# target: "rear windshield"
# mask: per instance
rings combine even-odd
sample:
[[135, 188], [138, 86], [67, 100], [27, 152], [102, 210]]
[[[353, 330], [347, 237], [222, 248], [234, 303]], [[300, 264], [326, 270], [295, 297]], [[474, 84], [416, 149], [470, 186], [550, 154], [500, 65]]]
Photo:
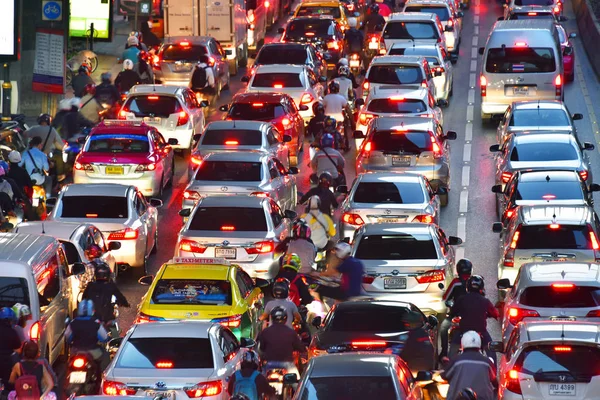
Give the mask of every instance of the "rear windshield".
[[556, 126], [570, 126], [570, 120], [564, 110], [560, 109], [530, 109], [526, 110], [518, 109], [513, 111], [511, 118], [509, 122], [509, 126], [545, 126], [549, 127]]
[[390, 375], [382, 376], [353, 376], [349, 377], [339, 377], [335, 376], [319, 377], [310, 377], [307, 381], [303, 391], [299, 398], [301, 400], [320, 400], [343, 399], [363, 399], [394, 400], [398, 399], [397, 390]]
[[438, 50], [434, 47], [409, 47], [405, 48], [399, 47], [392, 47], [387, 55], [395, 55], [418, 56], [433, 56], [437, 57], [439, 55]]
[[353, 201], [359, 203], [380, 203], [405, 204], [424, 203], [424, 198], [423, 190], [420, 184], [416, 183], [400, 182], [395, 183], [389, 182], [361, 182], [358, 186], [354, 194]]
[[367, 80], [372, 83], [385, 84], [392, 84], [396, 85], [403, 84], [420, 84], [424, 78], [420, 67], [416, 66], [383, 65], [375, 65], [370, 68]]
[[410, 322], [407, 322], [408, 317], [411, 313], [409, 309], [402, 307], [376, 306], [370, 306], [359, 309], [348, 309], [340, 310], [339, 308], [334, 312], [325, 329], [328, 331], [349, 332], [375, 332], [379, 333], [398, 332], [414, 329]]
[[240, 120], [268, 121], [285, 116], [286, 114], [285, 110], [281, 104], [255, 102], [257, 103], [234, 103], [229, 111], [228, 116], [233, 119]]
[[533, 286], [525, 289], [521, 295], [520, 299], [520, 303], [527, 306], [549, 308], [587, 308], [600, 306], [600, 288], [596, 287], [582, 286], [575, 286], [572, 288], [564, 289], [562, 288], [558, 290], [550, 286]]
[[160, 279], [154, 289], [151, 299], [151, 304], [189, 304], [228, 305], [232, 305], [231, 292], [231, 285], [229, 281], [225, 280], [176, 279]]
[[[320, 20], [312, 19], [310, 20], [292, 20], [287, 26], [285, 33], [286, 39], [300, 39], [323, 38], [335, 35], [334, 26], [330, 20]], [[275, 59], [279, 61], [274, 64], [279, 64], [284, 58], [280, 57]], [[304, 60], [298, 64], [304, 64], [306, 60], [306, 54], [304, 54]]]
[[513, 148], [509, 161], [561, 161], [576, 160], [579, 158], [575, 147], [569, 143], [523, 143]]
[[199, 207], [194, 214], [193, 218], [189, 226], [189, 230], [198, 230], [221, 231], [223, 227], [227, 227], [226, 231], [267, 231], [267, 227], [264, 210], [260, 208], [226, 207]]
[[507, 47], [503, 48], [492, 48], [488, 50], [486, 62], [486, 71], [490, 73], [547, 73], [556, 71], [556, 63], [553, 50], [549, 48], [515, 47]]
[[252, 83], [252, 87], [262, 87], [285, 88], [291, 88], [289, 87], [299, 88], [303, 87], [301, 79], [299, 73], [264, 73], [262, 74], [257, 74], [254, 78]]
[[582, 188], [581, 183], [577, 181], [551, 181], [529, 182], [520, 182], [517, 187], [516, 196], [516, 200], [572, 200], [584, 200], [585, 198]]
[[523, 373], [533, 375], [537, 381], [544, 381], [559, 382], [560, 376], [567, 376], [567, 382], [573, 382], [579, 379], [584, 382], [595, 376], [600, 375], [600, 348], [592, 346], [562, 345], [559, 344], [562, 351], [555, 351], [555, 345], [544, 345], [532, 346], [525, 348], [519, 357], [516, 363], [516, 367]]
[[294, 47], [294, 48], [283, 46], [268, 46], [261, 49], [254, 63], [256, 65], [261, 65], [280, 64], [283, 59], [289, 64], [297, 64], [302, 65], [307, 63], [307, 51], [302, 47]]
[[394, 236], [372, 235], [367, 235], [360, 240], [355, 256], [356, 258], [366, 260], [406, 260], [429, 259], [437, 259], [438, 255], [432, 237], [428, 234], [399, 234]]
[[220, 146], [258, 146], [262, 145], [262, 132], [255, 130], [214, 130], [206, 130], [202, 137], [201, 145]]
[[126, 197], [96, 196], [63, 196], [60, 205], [60, 215], [57, 217], [68, 218], [128, 218], [128, 205]]
[[525, 13], [515, 13], [509, 14], [509, 16], [508, 20], [523, 20], [534, 19], [551, 20], [555, 20], [555, 16], [551, 13], [529, 12]]
[[517, 249], [592, 249], [592, 244], [590, 240], [589, 231], [587, 226], [570, 225], [561, 225], [557, 228], [552, 228], [548, 225], [530, 225], [526, 226], [521, 226], [520, 233], [517, 243]]
[[212, 347], [209, 338], [191, 338], [165, 337], [163, 338], [131, 338], [124, 343], [116, 367], [121, 368], [144, 369], [156, 369], [160, 368], [177, 369], [214, 369]]
[[554, 0], [514, 0], [514, 5], [517, 6], [529, 6], [533, 5], [546, 6], [550, 6], [554, 5]]
[[147, 136], [140, 135], [114, 134], [105, 135], [103, 134], [97, 134], [91, 136], [86, 145], [85, 152], [94, 153], [148, 153], [150, 149], [150, 144]]
[[448, 7], [440, 6], [436, 7], [432, 6], [420, 6], [410, 5], [405, 8], [403, 12], [414, 12], [433, 13], [437, 15], [441, 21], [445, 21], [449, 20], [450, 16], [449, 12]]
[[383, 39], [438, 39], [439, 37], [437, 29], [435, 27], [433, 22], [394, 22], [386, 24], [383, 34]]
[[203, 46], [196, 46], [192, 45], [188, 46], [183, 46], [176, 44], [178, 45], [169, 45], [165, 47], [162, 53], [162, 61], [199, 61], [200, 57], [207, 54], [206, 48]]
[[181, 107], [178, 101], [175, 97], [165, 96], [151, 95], [135, 96], [131, 97], [123, 107], [127, 112], [131, 112], [137, 117], [156, 117], [167, 118], [172, 114], [177, 113], [181, 111]]
[[307, 7], [301, 7], [298, 12], [296, 17], [309, 16], [320, 16], [322, 15], [331, 16], [335, 19], [341, 18], [340, 7], [335, 7], [313, 6], [309, 6]]
[[259, 162], [240, 162], [212, 161], [209, 160], [202, 163], [195, 175], [195, 180], [210, 181], [233, 181], [250, 182], [261, 181], [262, 177], [262, 164]]
[[18, 303], [30, 306], [29, 290], [28, 292], [27, 280], [25, 278], [7, 277], [0, 277], [0, 307], [11, 307]]
[[371, 147], [372, 151], [380, 151], [384, 153], [395, 154], [403, 153], [406, 154], [419, 154], [424, 151], [432, 151], [432, 144], [430, 135], [426, 132], [405, 132], [383, 131], [375, 131], [371, 140]]
[[369, 102], [367, 110], [376, 113], [393, 113], [404, 114], [421, 113], [427, 111], [427, 106], [422, 100], [414, 99], [395, 100], [387, 98], [383, 98], [379, 99], [374, 99]]

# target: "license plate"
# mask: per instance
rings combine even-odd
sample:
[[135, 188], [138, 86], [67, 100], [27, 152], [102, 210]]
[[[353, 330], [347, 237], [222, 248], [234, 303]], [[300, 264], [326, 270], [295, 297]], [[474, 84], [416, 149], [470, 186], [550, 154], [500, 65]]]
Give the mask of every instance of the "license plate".
[[402, 221], [398, 218], [378, 218], [378, 223], [399, 223]]
[[576, 321], [576, 317], [551, 317], [550, 319], [553, 321]]
[[85, 383], [87, 375], [87, 371], [74, 371], [69, 374], [69, 383], [74, 384], [80, 384]]
[[153, 397], [151, 398], [160, 397], [164, 399], [173, 400], [174, 400], [176, 396], [175, 395], [175, 391], [146, 391], [145, 393], [146, 397]]
[[372, 50], [377, 50], [379, 47], [379, 43], [375, 42], [369, 42], [369, 44], [368, 48]]
[[527, 87], [514, 87], [513, 90], [513, 95], [520, 96], [527, 96], [529, 93], [529, 88]]
[[34, 207], [38, 207], [39, 205], [39, 198], [35, 197], [33, 198], [32, 199], [32, 206]]
[[106, 174], [115, 175], [120, 175], [124, 174], [124, 168], [121, 166], [107, 166], [105, 170]]
[[145, 117], [144, 120], [144, 122], [151, 123], [157, 123], [157, 124], [161, 122], [161, 117]]
[[542, 260], [545, 262], [565, 262], [568, 260], [565, 258], [546, 258]]
[[576, 385], [574, 384], [560, 384], [552, 383], [554, 384], [549, 384], [549, 394], [555, 396], [575, 396], [576, 394]]
[[215, 257], [219, 258], [220, 257], [235, 259], [236, 257], [236, 249], [228, 248], [218, 248], [216, 249], [215, 250]]
[[406, 282], [406, 278], [385, 278], [384, 281], [384, 288], [387, 289], [406, 289], [407, 284]]
[[411, 162], [411, 157], [409, 156], [396, 156], [392, 157], [392, 165], [395, 166], [400, 166], [405, 167], [410, 166]]
[[358, 68], [360, 65], [360, 61], [358, 60], [350, 60], [349, 65], [351, 66], [349, 67], [354, 67]]

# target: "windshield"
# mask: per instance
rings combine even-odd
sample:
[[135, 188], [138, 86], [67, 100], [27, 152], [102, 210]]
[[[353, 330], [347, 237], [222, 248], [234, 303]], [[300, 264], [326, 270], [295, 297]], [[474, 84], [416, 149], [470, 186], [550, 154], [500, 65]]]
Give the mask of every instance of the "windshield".
[[26, 278], [8, 277], [0, 276], [0, 307], [11, 307], [18, 303], [30, 306], [29, 292]]
[[154, 289], [151, 299], [151, 304], [199, 304], [222, 305], [232, 305], [231, 283], [226, 280], [177, 279], [160, 279]]
[[201, 145], [214, 146], [262, 146], [262, 132], [255, 130], [245, 130], [241, 129], [227, 130], [219, 130], [209, 129], [204, 132], [201, 139]]
[[390, 153], [419, 154], [424, 151], [433, 151], [432, 144], [430, 135], [426, 132], [406, 132], [384, 131], [374, 131], [371, 141], [371, 151], [380, 151], [384, 153]]
[[301, 88], [303, 87], [301, 79], [300, 74], [296, 73], [260, 73], [255, 75], [251, 85], [253, 87], [266, 87], [279, 89], [284, 88]]
[[592, 249], [592, 244], [590, 240], [589, 230], [587, 226], [557, 224], [559, 227], [551, 227], [548, 225], [529, 225], [521, 227], [516, 249], [538, 249], [542, 248], [553, 249]]
[[364, 236], [360, 241], [354, 257], [365, 260], [407, 260], [430, 259], [438, 259], [437, 252], [432, 237], [428, 234], [398, 234], [393, 236], [375, 235], [370, 235]]
[[129, 99], [123, 107], [124, 111], [132, 113], [137, 117], [156, 117], [167, 118], [172, 114], [178, 113], [182, 110], [178, 100], [174, 97], [166, 96], [150, 95], [148, 96], [145, 95], [141, 96], [134, 96], [129, 98]]
[[[260, 51], [254, 63], [256, 65], [261, 65], [280, 64], [281, 60], [285, 60], [287, 64], [295, 64], [302, 65], [307, 63], [307, 51], [302, 47], [274, 46], [265, 46]], [[298, 25], [296, 29], [300, 28]]]
[[311, 377], [309, 378], [303, 391], [299, 398], [302, 400], [365, 399], [390, 400], [396, 400], [398, 395], [391, 376], [368, 376], [364, 377], [358, 376], [338, 377], [334, 376], [320, 377]]
[[412, 316], [410, 310], [404, 307], [371, 305], [367, 307], [343, 309], [338, 308], [331, 316], [325, 329], [326, 331], [347, 332], [368, 332], [383, 333], [400, 332], [415, 329], [410, 319]]
[[510, 161], [526, 161], [530, 162], [541, 161], [560, 161], [579, 160], [578, 153], [575, 148], [571, 143], [550, 143], [522, 143], [514, 147], [510, 156]]
[[189, 226], [189, 230], [218, 231], [260, 231], [267, 232], [267, 225], [264, 210], [260, 208], [224, 207], [199, 207], [194, 214], [193, 218]]
[[402, 84], [421, 84], [424, 78], [420, 67], [416, 66], [383, 65], [373, 65], [370, 69], [367, 79], [370, 83], [399, 85]]
[[202, 163], [195, 175], [195, 180], [210, 181], [229, 181], [252, 182], [261, 181], [262, 177], [262, 164], [259, 162], [237, 162], [215, 161], [206, 160]]
[[574, 287], [565, 289], [561, 288], [557, 289], [551, 286], [534, 286], [526, 288], [521, 295], [519, 302], [524, 305], [532, 307], [551, 308], [588, 308], [600, 306], [600, 287], [580, 286], [575, 285]]
[[386, 24], [383, 34], [383, 39], [433, 39], [437, 40], [439, 36], [433, 22], [392, 22]]
[[543, 126], [547, 127], [562, 126], [571, 126], [570, 121], [568, 116], [564, 110], [560, 109], [518, 109], [513, 110], [509, 126]]
[[424, 202], [424, 196], [423, 189], [419, 183], [409, 182], [361, 182], [358, 186], [352, 200], [358, 203], [376, 203], [380, 204], [384, 203], [395, 204], [419, 204]]
[[121, 349], [119, 358], [116, 364], [116, 368], [147, 369], [167, 368], [170, 369], [214, 369], [212, 345], [209, 338], [191, 338], [165, 337], [163, 338], [131, 338], [125, 342]]
[[554, 0], [514, 0], [514, 5], [517, 6], [530, 6], [534, 5], [543, 6], [550, 6], [554, 5]]
[[404, 12], [411, 12], [434, 13], [439, 17], [440, 21], [447, 21], [450, 19], [450, 15], [448, 7], [442, 6], [436, 6], [438, 7], [430, 6], [424, 6], [410, 5], [404, 8]]
[[388, 98], [382, 98], [380, 99], [374, 99], [369, 102], [367, 110], [376, 113], [390, 113], [407, 114], [422, 113], [427, 111], [427, 106], [422, 100], [414, 99], [410, 99], [396, 100]]
[[84, 151], [90, 153], [123, 153], [127, 154], [134, 153], [148, 153], [150, 150], [150, 143], [146, 135], [108, 134], [95, 134], [90, 137], [86, 144]]
[[509, 14], [509, 16], [508, 20], [523, 20], [534, 19], [551, 20], [555, 20], [555, 16], [551, 13], [529, 12], [525, 13], [513, 13]]
[[517, 47], [505, 47], [503, 48], [492, 48], [488, 50], [486, 62], [486, 71], [490, 73], [544, 73], [553, 72], [557, 69], [553, 50], [549, 48]]
[[[288, 25], [285, 31], [285, 39], [321, 39], [333, 36], [334, 34], [334, 26], [331, 21], [327, 20], [309, 19], [311, 20], [292, 20]], [[305, 64], [306, 58], [306, 54], [304, 54], [304, 61], [297, 64]], [[277, 63], [281, 63], [281, 60], [286, 59], [280, 56]]]
[[57, 217], [68, 218], [86, 218], [90, 219], [99, 218], [117, 218], [119, 219], [128, 218], [128, 203], [126, 197], [98, 196], [63, 196], [59, 204], [60, 208]]
[[281, 104], [255, 102], [257, 103], [233, 103], [228, 113], [228, 117], [237, 120], [269, 121], [278, 118], [285, 116], [286, 114], [285, 110]]
[[162, 61], [190, 61], [192, 62], [199, 61], [202, 56], [207, 54], [206, 48], [203, 46], [194, 45], [184, 46], [176, 44], [172, 45], [168, 45], [164, 47], [161, 57]]
[[296, 16], [298, 17], [307, 16], [320, 16], [324, 15], [327, 16], [331, 16], [335, 19], [341, 18], [340, 7], [335, 7], [313, 6], [302, 6], [299, 10]]
[[593, 346], [569, 345], [556, 346], [562, 351], [556, 351], [554, 345], [542, 345], [526, 347], [520, 355], [516, 363], [516, 367], [523, 373], [536, 376], [540, 381], [549, 380], [558, 382], [558, 375], [563, 375], [567, 377], [567, 382], [573, 382], [578, 379], [589, 382], [590, 378], [600, 375], [600, 348]]
[[521, 182], [517, 185], [517, 189], [515, 195], [515, 200], [549, 200], [585, 200], [585, 195], [584, 195], [581, 183], [577, 181], [551, 181], [525, 182]]

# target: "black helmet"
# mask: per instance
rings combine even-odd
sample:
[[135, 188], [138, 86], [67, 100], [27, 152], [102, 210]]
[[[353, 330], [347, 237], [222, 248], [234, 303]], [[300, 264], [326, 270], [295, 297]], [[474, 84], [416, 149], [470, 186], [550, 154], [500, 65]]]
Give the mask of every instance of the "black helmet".
[[466, 389], [463, 389], [457, 394], [456, 399], [459, 400], [477, 400], [477, 396], [473, 389], [469, 388], [464, 388]]
[[340, 87], [339, 83], [335, 81], [331, 81], [328, 86], [330, 94], [331, 93], [339, 93]]
[[288, 279], [284, 278], [278, 278], [273, 285], [272, 292], [274, 298], [277, 299], [285, 299], [288, 297], [289, 293], [289, 289], [290, 283]]
[[109, 268], [108, 264], [103, 261], [99, 259], [95, 259], [92, 263], [95, 269], [95, 280], [98, 281], [107, 281], [110, 279], [111, 273], [110, 266]]
[[484, 280], [482, 276], [478, 275], [473, 275], [468, 279], [467, 284], [467, 291], [470, 292], [480, 292], [484, 290]]
[[284, 324], [287, 322], [287, 318], [288, 318], [286, 310], [282, 307], [281, 306], [277, 306], [271, 311], [270, 316], [271, 320], [273, 324]]
[[374, 14], [378, 14], [380, 10], [380, 8], [378, 4], [376, 3], [372, 3], [369, 7], [369, 9], [370, 13]]
[[52, 118], [49, 114], [45, 113], [43, 113], [39, 115], [37, 121], [38, 125], [40, 125], [43, 123], [45, 123], [49, 125], [51, 124]]
[[314, 116], [315, 115], [324, 114], [325, 110], [323, 104], [320, 102], [314, 102], [312, 108]]
[[246, 395], [242, 393], [238, 393], [230, 397], [230, 400], [250, 400], [250, 398]]
[[457, 262], [456, 267], [457, 272], [459, 276], [460, 277], [466, 275], [470, 276], [472, 274], [473, 266], [470, 260], [466, 259], [462, 259]]
[[328, 187], [332, 185], [333, 179], [331, 173], [327, 172], [323, 172], [319, 177], [319, 184], [322, 184], [327, 186]]
[[256, 370], [259, 366], [259, 358], [256, 352], [252, 350], [249, 350], [242, 355], [241, 366], [242, 368], [246, 367], [250, 367]]

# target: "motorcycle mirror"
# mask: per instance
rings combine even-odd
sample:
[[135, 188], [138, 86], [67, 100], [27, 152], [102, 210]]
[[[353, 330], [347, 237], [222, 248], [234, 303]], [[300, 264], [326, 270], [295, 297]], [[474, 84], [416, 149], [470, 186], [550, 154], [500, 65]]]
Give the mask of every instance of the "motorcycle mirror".
[[189, 217], [191, 214], [191, 209], [187, 208], [179, 211], [179, 215], [183, 217]]
[[498, 144], [494, 144], [489, 147], [489, 151], [492, 152], [498, 152], [502, 151], [500, 149], [500, 145]]
[[178, 140], [175, 138], [169, 138], [167, 143], [170, 145], [176, 145], [178, 144]]
[[66, 317], [65, 322], [65, 326], [69, 325], [71, 321], [70, 317]]
[[493, 187], [492, 185], [491, 191], [494, 193], [499, 193], [497, 194], [503, 193], [502, 186], [503, 185], [494, 185]]
[[498, 280], [496, 285], [498, 289], [504, 290], [512, 288], [512, 286], [508, 278], [505, 278]]
[[80, 275], [85, 274], [87, 269], [84, 263], [77, 262], [73, 264], [71, 268], [71, 275]]
[[592, 183], [590, 186], [590, 187], [589, 191], [591, 192], [595, 192], [600, 191], [600, 185], [595, 183]]
[[242, 337], [240, 341], [240, 343], [241, 347], [246, 348], [252, 348], [256, 346], [256, 342], [253, 339]]
[[444, 138], [446, 139], [444, 140], [456, 140], [457, 138], [457, 133], [454, 131], [447, 131]]
[[283, 141], [284, 143], [288, 143], [292, 141], [292, 136], [290, 135], [284, 135], [283, 137]]
[[574, 115], [573, 113], [572, 119], [575, 120], [582, 120], [583, 118], [583, 114], [579, 113], [575, 113]]
[[156, 207], [154, 208], [159, 208], [163, 206], [163, 201], [159, 199], [153, 198], [151, 198], [149, 202], [151, 206]]
[[459, 245], [463, 243], [463, 241], [461, 238], [454, 236], [449, 236], [448, 239], [450, 245]]
[[435, 316], [431, 315], [430, 314], [427, 318], [427, 322], [431, 328], [435, 328], [438, 324], [438, 320]]
[[289, 374], [285, 374], [283, 378], [283, 383], [289, 385], [298, 383], [298, 378], [296, 374], [294, 373], [287, 373]]
[[503, 224], [500, 222], [494, 222], [492, 226], [492, 231], [495, 233], [501, 233], [503, 230]]
[[154, 275], [148, 275], [141, 277], [138, 281], [138, 283], [142, 285], [147, 286], [151, 285], [154, 279]]
[[121, 242], [117, 241], [113, 241], [108, 244], [108, 250], [118, 250], [120, 249], [122, 245]]
[[433, 377], [431, 372], [429, 371], [418, 371], [417, 375], [415, 379], [417, 381], [421, 381], [419, 382], [426, 381], [431, 381]]

